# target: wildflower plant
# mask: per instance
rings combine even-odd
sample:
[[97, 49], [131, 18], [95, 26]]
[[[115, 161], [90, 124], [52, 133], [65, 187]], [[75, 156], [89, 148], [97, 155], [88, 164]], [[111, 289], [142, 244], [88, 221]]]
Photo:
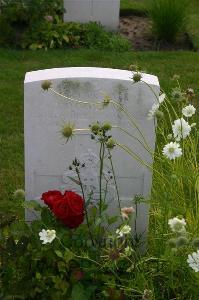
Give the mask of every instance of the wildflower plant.
[[[149, 111], [148, 117], [158, 123], [156, 128], [157, 144], [155, 152], [151, 150], [142, 131], [124, 105], [106, 95], [102, 101], [90, 102], [72, 98], [61, 94], [54, 89], [51, 82], [42, 82], [42, 89], [47, 93], [53, 93], [66, 101], [89, 107], [93, 105], [97, 109], [107, 109], [107, 107], [120, 110], [129, 122], [131, 126], [137, 130], [139, 134], [138, 143], [154, 158], [154, 162], [151, 166], [129, 147], [120, 143], [114, 135], [113, 129], [118, 129], [130, 139], [135, 139], [130, 130], [106, 121], [102, 122], [96, 120], [85, 128], [78, 128], [68, 119], [61, 128], [61, 134], [68, 144], [78, 131], [86, 131], [99, 150], [98, 166], [99, 184], [98, 202], [94, 202], [93, 190], [87, 193], [82, 175], [87, 163], [76, 156], [68, 168], [74, 176], [69, 176], [71, 181], [78, 187], [79, 193], [72, 191], [49, 191], [40, 196], [46, 207], [34, 201], [23, 202], [24, 193], [19, 190], [15, 192], [15, 197], [23, 206], [34, 211], [42, 217], [34, 221], [30, 226], [22, 222], [3, 230], [1, 237], [3, 258], [0, 267], [3, 285], [2, 296], [16, 295], [24, 299], [35, 299], [44, 295], [46, 299], [79, 299], [83, 300], [96, 299], [169, 299], [183, 295], [182, 299], [188, 299], [191, 293], [196, 300], [199, 293], [195, 287], [198, 283], [197, 273], [199, 272], [199, 235], [198, 208], [199, 194], [197, 112], [194, 101], [194, 90], [183, 91], [176, 76], [177, 85], [170, 94], [162, 91], [158, 97], [155, 93], [156, 101]], [[112, 153], [116, 147], [121, 149], [128, 155], [153, 172], [153, 182], [150, 200], [151, 204], [148, 248], [145, 254], [141, 252], [141, 243], [139, 237], [135, 235], [136, 225], [132, 226], [137, 217], [137, 205], [150, 201], [137, 194], [130, 207], [123, 206], [120, 196], [114, 165], [114, 161]], [[107, 188], [110, 181], [115, 185], [115, 202], [117, 202], [118, 214], [114, 215], [108, 214]], [[144, 84], [151, 89], [143, 80], [141, 72], [136, 67], [132, 84]], [[180, 278], [185, 285], [187, 277], [191, 277], [185, 288], [178, 287]], [[28, 288], [18, 289], [25, 277]], [[156, 238], [150, 239], [152, 229]], [[105, 164], [109, 165], [109, 173], [105, 169]], [[17, 259], [11, 259], [11, 251]]]

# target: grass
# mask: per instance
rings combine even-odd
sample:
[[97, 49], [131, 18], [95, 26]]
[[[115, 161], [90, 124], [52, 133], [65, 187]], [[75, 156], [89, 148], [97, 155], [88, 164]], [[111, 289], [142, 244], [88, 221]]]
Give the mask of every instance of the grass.
[[[188, 10], [187, 31], [190, 37], [193, 44], [194, 49], [198, 50], [199, 48], [199, 4], [198, 0], [191, 0], [189, 1], [188, 2]], [[146, 4], [149, 2], [146, 0], [121, 0], [121, 15], [129, 15], [131, 14], [142, 15], [144, 14], [146, 9]]]
[[162, 87], [167, 90], [171, 87], [173, 83], [170, 79], [173, 74], [180, 74], [183, 88], [190, 87], [198, 90], [199, 82], [198, 75], [199, 53], [187, 52], [130, 52], [122, 53], [104, 52], [93, 50], [59, 50], [31, 52], [32, 51], [19, 51], [0, 49], [0, 70], [4, 70], [0, 74], [0, 148], [0, 210], [6, 214], [17, 212], [21, 217], [22, 212], [17, 210], [15, 203], [12, 199], [13, 190], [24, 186], [24, 165], [23, 134], [23, 81], [26, 72], [34, 70], [57, 67], [83, 66], [104, 67], [127, 69], [130, 64], [138, 64], [147, 72], [158, 76]]

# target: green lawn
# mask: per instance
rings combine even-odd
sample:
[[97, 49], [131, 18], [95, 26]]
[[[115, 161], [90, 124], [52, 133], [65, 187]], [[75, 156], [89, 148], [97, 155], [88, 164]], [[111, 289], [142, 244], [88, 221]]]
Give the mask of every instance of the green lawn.
[[[188, 2], [188, 11], [187, 30], [192, 42], [195, 49], [199, 49], [199, 1], [197, 0], [191, 0], [189, 1]], [[142, 16], [146, 8], [146, 4], [149, 2], [146, 0], [121, 0], [121, 14], [123, 15], [128, 14], [132, 14], [134, 13], [139, 15], [140, 13]]]
[[141, 65], [143, 70], [158, 76], [161, 84], [164, 89], [168, 89], [173, 83], [170, 79], [173, 74], [177, 74], [181, 75], [182, 83], [184, 87], [192, 87], [197, 90], [199, 86], [198, 65], [199, 67], [199, 53], [189, 52], [130, 52], [122, 53], [104, 52], [93, 50], [59, 50], [31, 52], [32, 51], [19, 51], [0, 49], [0, 108], [0, 204], [0, 211], [11, 213], [16, 211], [15, 203], [12, 199], [12, 193], [16, 188], [20, 188], [24, 186], [23, 139], [23, 82], [26, 71], [57, 67], [83, 66], [104, 67], [127, 69], [130, 64], [137, 64]]

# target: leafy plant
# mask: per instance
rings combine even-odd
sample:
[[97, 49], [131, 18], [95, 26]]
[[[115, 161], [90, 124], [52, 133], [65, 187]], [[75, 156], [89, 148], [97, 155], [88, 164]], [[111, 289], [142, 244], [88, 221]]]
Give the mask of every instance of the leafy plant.
[[124, 38], [117, 34], [105, 31], [101, 25], [94, 22], [91, 22], [87, 24], [83, 24], [70, 22], [68, 23], [64, 23], [56, 17], [54, 22], [44, 22], [32, 28], [27, 32], [22, 44], [24, 48], [29, 48], [34, 50], [44, 48], [44, 49], [53, 48], [70, 48], [68, 47], [77, 48], [83, 47], [90, 48], [94, 48], [107, 50], [124, 51], [130, 49], [130, 43]]
[[155, 35], [158, 40], [169, 42], [174, 42], [178, 34], [185, 31], [186, 20], [187, 0], [150, 0], [148, 7], [148, 13], [153, 23], [153, 30]]

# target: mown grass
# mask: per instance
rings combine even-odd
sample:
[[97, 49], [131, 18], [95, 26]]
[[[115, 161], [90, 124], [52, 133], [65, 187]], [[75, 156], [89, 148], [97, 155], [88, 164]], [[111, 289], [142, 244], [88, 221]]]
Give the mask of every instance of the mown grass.
[[198, 69], [199, 61], [199, 54], [191, 52], [134, 52], [119, 53], [109, 52], [104, 52], [93, 50], [59, 50], [31, 52], [32, 51], [19, 51], [0, 49], [0, 140], [0, 211], [6, 214], [15, 213], [22, 216], [23, 212], [18, 210], [12, 198], [13, 191], [17, 188], [24, 188], [24, 159], [23, 136], [23, 82], [26, 71], [57, 67], [83, 66], [104, 67], [127, 69], [130, 64], [139, 64], [146, 72], [157, 75], [163, 88], [167, 90], [174, 84], [170, 79], [173, 74], [180, 74], [183, 88], [190, 87], [198, 89], [199, 85]]
[[[191, 39], [194, 49], [197, 50], [199, 49], [199, 1], [197, 0], [191, 0], [189, 1], [188, 2], [188, 7], [187, 14], [188, 12], [187, 27], [187, 31]], [[128, 15], [132, 14], [141, 15], [145, 14], [146, 8], [148, 1], [146, 0], [121, 0], [121, 15]]]

